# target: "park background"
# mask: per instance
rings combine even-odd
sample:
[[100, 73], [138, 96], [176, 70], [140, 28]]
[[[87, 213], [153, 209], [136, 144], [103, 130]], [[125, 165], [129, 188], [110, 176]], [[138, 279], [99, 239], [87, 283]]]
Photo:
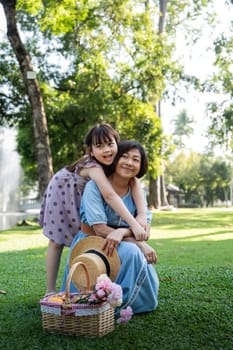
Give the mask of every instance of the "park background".
[[[147, 148], [150, 164], [149, 173], [143, 182], [151, 208], [168, 208], [184, 206], [201, 207], [217, 205], [232, 205], [232, 164], [231, 142], [232, 108], [231, 104], [232, 88], [231, 82], [232, 74], [232, 25], [231, 2], [226, 0], [223, 4], [215, 1], [184, 1], [178, 4], [167, 1], [153, 2], [128, 1], [109, 4], [106, 10], [104, 1], [97, 6], [95, 2], [87, 5], [81, 3], [77, 6], [71, 1], [69, 11], [62, 2], [56, 14], [53, 2], [34, 5], [30, 2], [17, 1], [16, 22], [25, 52], [30, 54], [25, 68], [18, 63], [24, 58], [17, 56], [11, 37], [12, 51], [7, 36], [7, 18], [4, 12], [4, 6], [0, 7], [1, 65], [1, 112], [0, 125], [1, 178], [2, 188], [0, 193], [1, 213], [38, 209], [41, 196], [53, 172], [77, 159], [83, 152], [82, 141], [88, 129], [96, 123], [106, 121], [116, 127], [122, 138], [136, 138]], [[34, 101], [29, 92], [33, 83], [39, 91], [39, 99]], [[42, 97], [44, 101], [38, 118], [35, 111], [37, 103]], [[39, 154], [39, 143], [44, 144], [45, 154]], [[72, 5], [77, 14], [77, 21], [72, 17]], [[13, 219], [8, 217], [1, 216], [2, 222]], [[34, 73], [35, 79], [27, 78], [28, 73]], [[106, 20], [99, 20], [105, 12]], [[125, 12], [123, 18], [116, 15]], [[48, 131], [49, 139], [44, 136]], [[14, 180], [10, 175], [14, 171]], [[92, 12], [97, 16], [92, 18]], [[107, 21], [108, 15], [112, 21]], [[73, 43], [74, 38], [78, 44]]]
[[[1, 296], [0, 330], [3, 349], [63, 349], [67, 348], [96, 349], [180, 349], [231, 350], [233, 341], [232, 316], [232, 131], [232, 1], [105, 1], [75, 2], [71, 0], [52, 1], [17, 1], [16, 18], [20, 37], [30, 59], [25, 66], [21, 66], [22, 58], [15, 54], [15, 38], [10, 36], [11, 45], [6, 35], [6, 18], [2, 5], [9, 5], [8, 1], [0, 1], [1, 18], [0, 79], [0, 177], [1, 181], [0, 200], [2, 227], [0, 233], [1, 290], [7, 292]], [[149, 175], [142, 180], [153, 212], [152, 236], [149, 242], [158, 251], [159, 261], [156, 267], [161, 282], [159, 309], [150, 314], [136, 317], [126, 325], [118, 326], [115, 332], [103, 339], [83, 340], [42, 333], [38, 302], [45, 289], [45, 260], [47, 241], [43, 236], [36, 220], [43, 188], [50, 177], [49, 161], [55, 171], [74, 160], [81, 154], [83, 136], [91, 126], [102, 121], [110, 122], [119, 131], [122, 138], [137, 138], [147, 149], [151, 164]], [[49, 135], [49, 145], [42, 137], [45, 147], [50, 147], [51, 159], [43, 163], [37, 153], [37, 141], [33, 136], [41, 123]], [[38, 85], [47, 123], [39, 118], [39, 126], [35, 122], [35, 112], [29, 91]], [[47, 169], [44, 173], [40, 171], [41, 164]], [[27, 80], [28, 72], [35, 74]], [[64, 267], [66, 253], [62, 261]]]

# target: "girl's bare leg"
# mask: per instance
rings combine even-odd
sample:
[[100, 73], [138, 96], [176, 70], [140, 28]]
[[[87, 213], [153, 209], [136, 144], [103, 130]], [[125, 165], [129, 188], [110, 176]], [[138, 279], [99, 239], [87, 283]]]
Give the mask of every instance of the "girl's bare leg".
[[58, 244], [51, 240], [50, 239], [48, 246], [46, 261], [46, 267], [47, 287], [46, 294], [51, 293], [56, 291], [56, 283], [60, 262], [60, 260], [64, 246]]

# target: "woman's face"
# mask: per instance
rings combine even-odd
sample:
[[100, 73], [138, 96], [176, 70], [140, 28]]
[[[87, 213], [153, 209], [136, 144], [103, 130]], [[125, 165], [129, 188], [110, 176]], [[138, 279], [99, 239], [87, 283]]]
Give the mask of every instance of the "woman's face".
[[134, 177], [139, 173], [141, 165], [141, 156], [140, 152], [137, 148], [133, 148], [122, 154], [122, 156], [120, 157], [116, 166], [115, 173], [125, 178], [130, 179]]

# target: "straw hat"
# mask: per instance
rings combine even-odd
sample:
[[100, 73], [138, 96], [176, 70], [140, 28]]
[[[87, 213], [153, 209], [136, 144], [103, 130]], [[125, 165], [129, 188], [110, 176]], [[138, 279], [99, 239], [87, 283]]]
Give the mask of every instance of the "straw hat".
[[[105, 251], [103, 251], [104, 239], [100, 237], [94, 236], [90, 236], [80, 240], [73, 248], [70, 255], [69, 262], [69, 269], [74, 263], [82, 261], [86, 265], [88, 272], [90, 280], [90, 287], [92, 288], [95, 286], [97, 277], [102, 274], [107, 274], [113, 282], [114, 281], [120, 268], [120, 259], [116, 249], [114, 249], [112, 256], [107, 256]], [[72, 279], [73, 283], [77, 289], [84, 289], [87, 285], [85, 272], [82, 266], [78, 266], [73, 274]]]

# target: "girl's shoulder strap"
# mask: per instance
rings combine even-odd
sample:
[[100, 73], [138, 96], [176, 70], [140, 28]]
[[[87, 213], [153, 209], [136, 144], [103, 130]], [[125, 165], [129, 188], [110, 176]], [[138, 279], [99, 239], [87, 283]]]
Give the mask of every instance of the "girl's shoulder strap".
[[82, 161], [77, 163], [75, 170], [76, 173], [81, 173], [79, 172], [83, 169], [96, 168], [102, 168], [101, 164], [100, 164], [93, 158], [89, 156], [84, 156]]
[[66, 169], [72, 172], [79, 174], [82, 169], [87, 168], [97, 167], [101, 168], [102, 166], [93, 158], [88, 155], [84, 155], [84, 156], [72, 164], [66, 167]]

